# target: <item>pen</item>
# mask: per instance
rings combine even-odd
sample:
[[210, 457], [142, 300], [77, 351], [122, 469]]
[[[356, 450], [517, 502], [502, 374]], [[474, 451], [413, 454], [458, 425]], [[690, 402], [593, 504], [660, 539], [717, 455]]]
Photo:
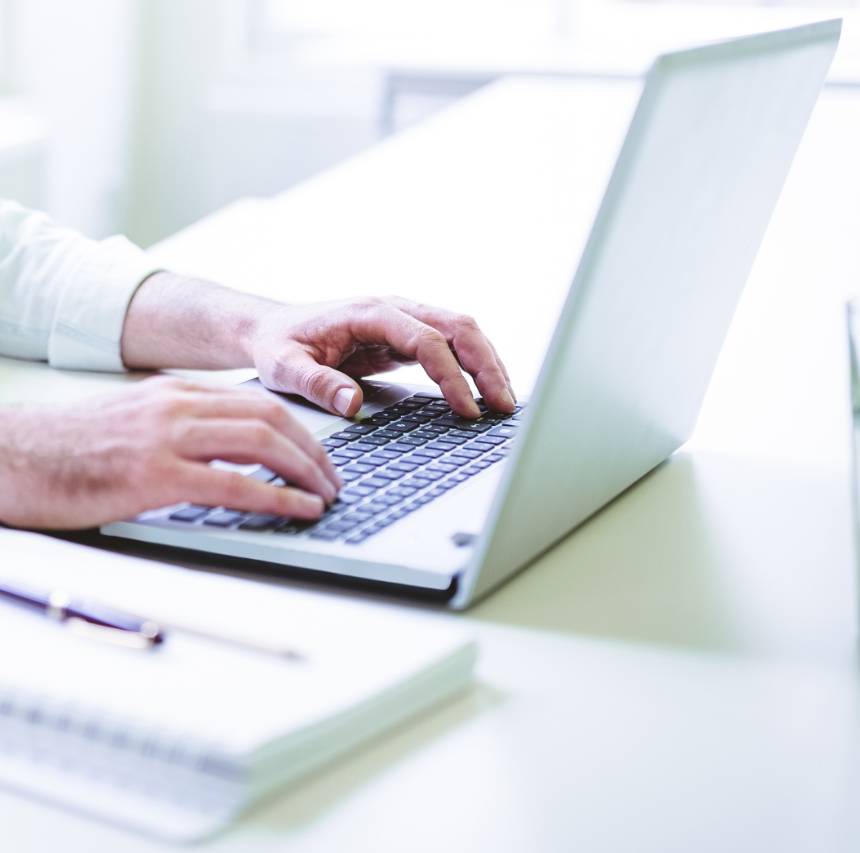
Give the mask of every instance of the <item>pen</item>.
[[18, 584], [0, 581], [0, 598], [62, 623], [75, 633], [129, 648], [150, 649], [164, 642], [166, 638], [165, 629], [184, 633], [204, 640], [228, 645], [250, 651], [274, 656], [283, 661], [300, 662], [307, 660], [306, 655], [294, 649], [237, 636], [213, 632], [200, 627], [142, 617], [88, 600], [84, 601], [75, 599], [62, 590], [40, 592]]
[[75, 600], [67, 593], [61, 590], [42, 592], [18, 585], [1, 582], [0, 587], [0, 598], [65, 625], [72, 631], [126, 647], [146, 649], [162, 643], [164, 639], [163, 632], [156, 622], [122, 613], [96, 603]]

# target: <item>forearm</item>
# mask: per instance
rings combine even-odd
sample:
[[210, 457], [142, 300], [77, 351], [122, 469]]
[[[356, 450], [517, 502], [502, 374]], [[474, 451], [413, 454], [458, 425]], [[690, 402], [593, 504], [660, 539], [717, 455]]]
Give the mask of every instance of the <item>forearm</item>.
[[262, 318], [283, 305], [266, 299], [240, 292], [204, 280], [189, 278], [161, 271], [149, 277], [138, 289], [128, 309], [121, 339], [122, 359], [127, 368], [138, 369], [177, 368], [214, 369], [253, 366], [251, 344]]

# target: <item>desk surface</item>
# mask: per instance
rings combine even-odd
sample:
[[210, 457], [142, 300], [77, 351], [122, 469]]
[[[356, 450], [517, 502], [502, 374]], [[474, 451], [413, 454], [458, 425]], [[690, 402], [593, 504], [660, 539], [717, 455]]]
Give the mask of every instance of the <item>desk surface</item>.
[[[694, 437], [675, 457], [479, 606], [464, 615], [425, 613], [423, 618], [468, 621], [483, 642], [478, 687], [468, 696], [371, 746], [259, 808], [206, 848], [215, 851], [587, 850], [592, 851], [855, 850], [860, 836], [860, 716], [855, 653], [855, 595], [848, 478], [848, 421], [842, 300], [860, 281], [860, 96], [831, 89], [817, 108], [726, 343]], [[507, 356], [520, 389], [530, 384], [635, 96], [636, 83], [502, 82], [438, 117], [283, 196], [233, 205], [155, 248], [162, 262], [289, 300], [389, 291], [457, 306], [479, 316]], [[1, 793], [0, 825], [17, 853], [61, 847], [68, 853], [152, 853], [160, 845]], [[72, 374], [1, 360], [0, 394], [4, 400], [78, 395], [133, 378]], [[408, 609], [405, 603], [381, 600], [378, 607]]]

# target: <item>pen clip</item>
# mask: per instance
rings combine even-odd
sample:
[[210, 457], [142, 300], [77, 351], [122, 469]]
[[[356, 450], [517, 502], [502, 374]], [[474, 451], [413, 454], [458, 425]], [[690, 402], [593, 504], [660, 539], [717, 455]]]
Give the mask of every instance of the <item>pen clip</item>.
[[91, 623], [79, 617], [69, 617], [62, 623], [75, 635], [111, 644], [116, 646], [140, 650], [145, 650], [153, 647], [157, 642], [160, 631], [157, 625], [151, 622], [144, 622], [140, 631], [129, 630]]

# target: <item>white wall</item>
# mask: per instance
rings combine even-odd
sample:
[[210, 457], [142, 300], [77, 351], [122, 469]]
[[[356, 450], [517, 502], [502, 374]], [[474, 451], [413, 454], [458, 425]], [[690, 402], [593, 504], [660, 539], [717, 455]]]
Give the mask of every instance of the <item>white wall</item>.
[[8, 28], [10, 87], [30, 97], [34, 109], [44, 117], [49, 132], [44, 203], [52, 216], [96, 236], [114, 231], [119, 223], [128, 164], [128, 135], [131, 104], [129, 97], [132, 82], [129, 58], [134, 52], [133, 21], [137, 0], [75, 0], [67, 3], [56, 0], [15, 0], [9, 3]]

